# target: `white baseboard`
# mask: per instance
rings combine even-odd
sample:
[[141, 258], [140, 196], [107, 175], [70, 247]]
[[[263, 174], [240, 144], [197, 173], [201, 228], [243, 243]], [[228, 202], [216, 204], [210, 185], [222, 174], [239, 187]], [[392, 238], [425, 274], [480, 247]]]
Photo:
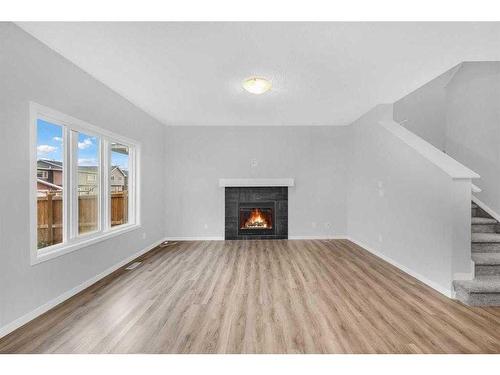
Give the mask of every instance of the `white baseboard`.
[[343, 239], [347, 239], [349, 238], [345, 235], [301, 235], [295, 236], [289, 236], [289, 238], [287, 239], [294, 240], [312, 240], [316, 239], [321, 240], [326, 240]]
[[500, 222], [500, 214], [497, 213], [484, 203], [476, 197], [474, 196], [472, 196], [472, 201], [475, 203], [486, 212], [496, 220]]
[[51, 309], [90, 286], [140, 256], [151, 250], [164, 241], [164, 239], [155, 242], [107, 269], [101, 273], [87, 280], [81, 284], [71, 289], [28, 313], [5, 325], [0, 328], [0, 338], [8, 334]]
[[450, 298], [454, 298], [454, 292], [449, 288], [444, 287], [430, 280], [424, 276], [401, 264], [397, 262], [391, 258], [373, 249], [367, 245], [350, 237], [346, 238], [361, 247], [376, 256], [382, 259], [387, 262], [420, 281], [446, 296]]
[[168, 237], [164, 240], [171, 241], [220, 241], [224, 240], [224, 237], [222, 236], [205, 237], [201, 236], [194, 236], [190, 237]]
[[[220, 241], [225, 240], [223, 236], [204, 237], [202, 236], [192, 236], [190, 237], [168, 237], [164, 240], [173, 241]], [[289, 236], [289, 240], [297, 240], [318, 239], [322, 239], [326, 240], [331, 239], [345, 239], [349, 238], [345, 235], [300, 235], [298, 236]]]

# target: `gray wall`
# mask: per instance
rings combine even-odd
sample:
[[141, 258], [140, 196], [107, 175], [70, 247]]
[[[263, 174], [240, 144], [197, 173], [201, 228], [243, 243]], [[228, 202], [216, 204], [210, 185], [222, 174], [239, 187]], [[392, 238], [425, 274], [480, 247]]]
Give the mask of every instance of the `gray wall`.
[[350, 126], [352, 146], [350, 152], [348, 208], [347, 215], [349, 236], [364, 247], [447, 295], [451, 295], [452, 281], [457, 276], [471, 273], [470, 248], [470, 179], [453, 179], [445, 170], [416, 148], [411, 140], [414, 135], [406, 136], [404, 141], [379, 123], [393, 115], [391, 105], [381, 105], [364, 115]]
[[449, 86], [447, 98], [446, 151], [450, 156], [461, 162], [479, 174], [482, 177], [474, 182], [483, 192], [473, 194], [498, 214], [500, 214], [500, 62], [484, 62], [482, 63], [464, 63]]
[[[0, 327], [5, 325], [73, 288], [154, 242], [163, 238], [165, 225], [163, 212], [164, 204], [163, 143], [164, 127], [133, 105], [27, 34], [15, 25], [8, 23], [0, 23], [0, 157], [2, 161], [2, 177], [0, 181]], [[116, 133], [136, 140], [142, 143], [141, 165], [142, 169], [142, 197], [141, 204], [143, 228], [99, 243], [34, 266], [30, 265], [29, 242], [30, 238], [29, 215], [29, 101], [34, 101]], [[146, 239], [142, 239], [142, 232], [146, 233]]]
[[440, 150], [445, 150], [446, 140], [446, 104], [447, 86], [460, 66], [460, 64], [439, 76], [413, 92], [394, 103], [394, 120], [409, 130], [426, 140]]
[[484, 191], [475, 194], [478, 198], [498, 214], [500, 213], [500, 62], [465, 62], [454, 68], [398, 101], [394, 105], [394, 118], [397, 122], [408, 120], [401, 124], [480, 175], [480, 179], [473, 182]]
[[[315, 236], [322, 237], [346, 234], [346, 199], [347, 189], [346, 178], [348, 139], [348, 127], [297, 127], [277, 126], [273, 127], [168, 127], [165, 139], [166, 206], [167, 235], [171, 237], [224, 237], [224, 189], [218, 186], [218, 178], [295, 178], [296, 186], [289, 189], [289, 236]], [[252, 158], [259, 162], [255, 168], [251, 166]]]

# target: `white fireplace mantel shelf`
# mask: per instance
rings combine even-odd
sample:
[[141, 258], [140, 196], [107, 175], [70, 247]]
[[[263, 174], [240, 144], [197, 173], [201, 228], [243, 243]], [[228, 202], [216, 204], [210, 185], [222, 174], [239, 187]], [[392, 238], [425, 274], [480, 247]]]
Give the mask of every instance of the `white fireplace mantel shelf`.
[[219, 186], [222, 187], [265, 187], [286, 186], [290, 187], [294, 186], [294, 178], [220, 178], [219, 181]]

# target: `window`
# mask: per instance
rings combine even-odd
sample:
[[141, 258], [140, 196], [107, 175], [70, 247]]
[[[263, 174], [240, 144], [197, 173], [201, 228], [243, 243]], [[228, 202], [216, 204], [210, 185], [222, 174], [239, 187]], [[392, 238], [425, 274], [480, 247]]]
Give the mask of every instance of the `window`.
[[96, 136], [91, 136], [85, 133], [78, 133], [78, 141], [77, 145], [78, 151], [78, 156], [77, 160], [78, 166], [78, 222], [78, 234], [80, 234], [97, 231], [99, 228], [99, 217], [100, 197], [99, 184], [97, 176], [100, 172], [99, 166], [100, 156], [99, 152], [100, 148], [100, 138]]
[[48, 171], [44, 170], [37, 170], [37, 178], [42, 179], [48, 179]]
[[114, 189], [111, 189], [110, 195], [112, 211], [111, 212], [111, 226], [126, 224], [128, 221], [128, 186], [123, 177], [129, 172], [129, 147], [125, 145], [117, 143], [111, 143], [111, 163], [110, 167], [111, 185]]
[[37, 182], [37, 249], [39, 249], [62, 243], [64, 239], [64, 208], [65, 204], [63, 191], [64, 185], [62, 177], [64, 168], [63, 157], [64, 146], [63, 137], [63, 127], [41, 119], [37, 119], [37, 141], [36, 145], [37, 161], [37, 176], [43, 176], [47, 179], [49, 173], [45, 170], [38, 170], [39, 167], [48, 167], [57, 166], [56, 170], [60, 173], [60, 178], [44, 183]]
[[37, 263], [66, 253], [117, 234], [139, 227], [138, 213], [136, 207], [136, 160], [140, 149], [137, 143], [37, 104], [30, 103], [32, 130], [32, 156], [33, 180], [32, 187], [32, 224], [36, 229], [32, 237], [32, 263]]

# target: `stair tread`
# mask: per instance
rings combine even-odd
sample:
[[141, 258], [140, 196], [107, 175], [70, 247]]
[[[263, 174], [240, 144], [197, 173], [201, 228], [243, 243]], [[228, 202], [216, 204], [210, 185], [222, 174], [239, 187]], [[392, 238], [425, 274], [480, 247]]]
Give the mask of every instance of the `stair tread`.
[[497, 222], [496, 220], [492, 218], [478, 217], [472, 217], [472, 224], [496, 224]]
[[475, 243], [500, 243], [500, 233], [472, 233], [471, 238], [472, 242]]
[[473, 253], [472, 255], [472, 259], [475, 263], [477, 265], [500, 265], [500, 253]]
[[462, 289], [470, 293], [500, 293], [500, 277], [496, 276], [485, 276], [481, 277], [478, 277], [472, 280], [454, 280], [453, 284], [456, 290], [458, 289]]

